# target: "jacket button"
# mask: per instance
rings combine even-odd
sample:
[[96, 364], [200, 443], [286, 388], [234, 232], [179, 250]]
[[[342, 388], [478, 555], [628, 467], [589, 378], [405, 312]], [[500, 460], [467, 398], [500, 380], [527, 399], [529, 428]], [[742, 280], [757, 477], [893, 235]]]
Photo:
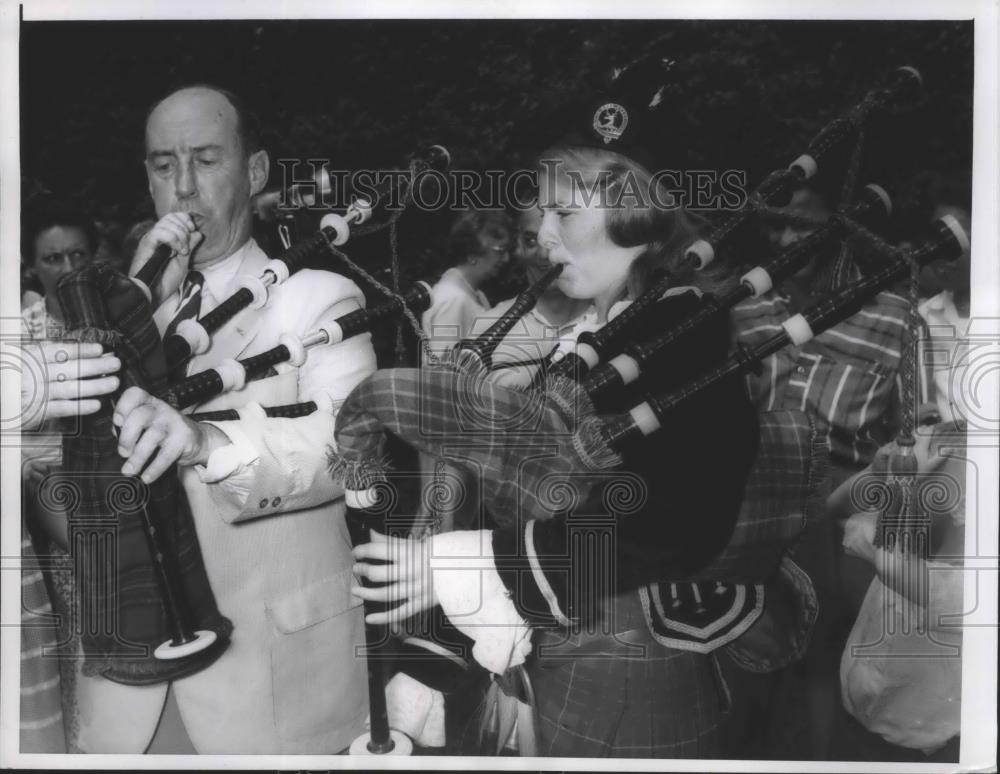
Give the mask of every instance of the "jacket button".
[[796, 369], [796, 373], [800, 374], [800, 375], [805, 373], [805, 368], [802, 366], [797, 366]]
[[272, 507], [276, 507], [280, 505], [281, 501], [281, 497], [275, 497], [272, 501], [271, 503]]
[[265, 498], [260, 501], [259, 505], [259, 509], [263, 509], [267, 506], [268, 502], [267, 498]]

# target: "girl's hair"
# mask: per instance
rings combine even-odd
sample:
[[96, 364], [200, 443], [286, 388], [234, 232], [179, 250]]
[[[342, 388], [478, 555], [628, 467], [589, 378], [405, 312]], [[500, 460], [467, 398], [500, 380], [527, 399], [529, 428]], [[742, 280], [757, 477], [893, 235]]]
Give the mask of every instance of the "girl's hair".
[[566, 174], [573, 184], [576, 203], [586, 203], [590, 196], [604, 209], [606, 228], [612, 243], [624, 247], [646, 246], [629, 268], [628, 293], [634, 298], [666, 276], [672, 286], [691, 285], [705, 292], [718, 293], [731, 283], [727, 272], [719, 266], [696, 272], [684, 258], [684, 250], [696, 240], [707, 222], [687, 211], [677, 200], [646, 168], [629, 158], [614, 152], [586, 147], [557, 147], [541, 155], [537, 165], [540, 176]]

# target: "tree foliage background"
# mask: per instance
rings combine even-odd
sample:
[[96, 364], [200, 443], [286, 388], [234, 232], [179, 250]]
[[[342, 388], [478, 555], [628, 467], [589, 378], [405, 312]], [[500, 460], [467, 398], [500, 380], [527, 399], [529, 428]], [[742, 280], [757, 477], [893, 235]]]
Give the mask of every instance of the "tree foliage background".
[[[968, 199], [972, 156], [973, 34], [972, 22], [784, 21], [495, 21], [491, 20], [379, 21], [218, 21], [214, 22], [29, 22], [21, 26], [21, 124], [22, 180], [26, 196], [41, 189], [79, 196], [102, 219], [129, 223], [151, 214], [141, 160], [144, 116], [152, 103], [178, 85], [211, 82], [244, 94], [261, 115], [272, 158], [328, 158], [336, 169], [398, 168], [412, 150], [437, 142], [450, 148], [455, 169], [519, 169], [564, 129], [557, 126], [562, 106], [593, 89], [611, 69], [650, 53], [676, 61], [666, 93], [675, 116], [664, 138], [687, 169], [744, 169], [750, 187], [800, 154], [813, 134], [901, 64], [915, 65], [923, 74], [926, 88], [915, 104], [868, 129], [860, 182], [879, 181], [904, 205], [903, 228], [926, 219], [929, 195], [942, 180], [951, 199]], [[416, 212], [399, 220], [399, 251], [405, 274], [412, 278], [431, 276], [451, 214]], [[389, 240], [373, 236], [358, 252], [373, 266], [386, 266]]]

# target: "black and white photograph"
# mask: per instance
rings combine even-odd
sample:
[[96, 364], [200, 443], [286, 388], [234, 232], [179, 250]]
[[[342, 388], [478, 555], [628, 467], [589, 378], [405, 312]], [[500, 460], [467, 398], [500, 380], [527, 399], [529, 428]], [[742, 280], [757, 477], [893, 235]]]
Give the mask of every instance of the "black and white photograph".
[[0, 354], [2, 358], [2, 644], [0, 766], [19, 769], [408, 769], [996, 772], [997, 544], [1000, 454], [1000, 302], [997, 2], [856, 3], [485, 3], [153, 2], [1, 0], [0, 14]]

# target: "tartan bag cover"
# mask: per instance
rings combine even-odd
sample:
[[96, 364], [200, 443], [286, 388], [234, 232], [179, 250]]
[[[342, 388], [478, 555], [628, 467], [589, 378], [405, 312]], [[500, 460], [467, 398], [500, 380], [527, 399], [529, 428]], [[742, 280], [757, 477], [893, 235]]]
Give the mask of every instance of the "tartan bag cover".
[[638, 590], [644, 614], [654, 639], [668, 647], [707, 653], [737, 639], [761, 616], [764, 606], [764, 583], [777, 575], [785, 551], [795, 543], [805, 526], [811, 498], [815, 495], [824, 476], [827, 453], [825, 442], [805, 412], [781, 409], [760, 414], [760, 445], [732, 535], [723, 550], [694, 577], [646, 585]]
[[[69, 535], [78, 592], [77, 609], [84, 613], [82, 639], [88, 671], [125, 684], [150, 684], [191, 675], [212, 663], [228, 646], [233, 624], [218, 611], [203, 562], [191, 511], [174, 465], [148, 487], [137, 477], [122, 476], [112, 416], [115, 400], [128, 386], [136, 385], [155, 395], [166, 387], [166, 365], [159, 336], [146, 298], [133, 282], [104, 263], [94, 263], [61, 279], [57, 292], [66, 316], [69, 339], [97, 342], [114, 351], [122, 362], [121, 385], [117, 394], [104, 399], [99, 413], [81, 417], [77, 433], [64, 435], [62, 477], [76, 497], [69, 507]], [[174, 660], [157, 660], [151, 652], [170, 637], [167, 615], [152, 564], [150, 545], [142, 525], [143, 506], [164, 547], [164, 561], [174, 566], [189, 610], [191, 629], [211, 629], [219, 636], [214, 644], [196, 655]]]
[[482, 372], [450, 367], [429, 367], [421, 369], [382, 369], [366, 378], [352, 391], [338, 412], [335, 431], [336, 449], [329, 449], [331, 473], [350, 490], [364, 489], [387, 480], [383, 450], [388, 430], [421, 451], [436, 456], [449, 456], [445, 450], [460, 444], [462, 465], [480, 474], [486, 499], [495, 513], [518, 514], [519, 519], [551, 518], [561, 510], [546, 494], [553, 479], [578, 471], [605, 468], [603, 460], [589, 456], [560, 413], [540, 392], [528, 392], [501, 387], [483, 378]]

